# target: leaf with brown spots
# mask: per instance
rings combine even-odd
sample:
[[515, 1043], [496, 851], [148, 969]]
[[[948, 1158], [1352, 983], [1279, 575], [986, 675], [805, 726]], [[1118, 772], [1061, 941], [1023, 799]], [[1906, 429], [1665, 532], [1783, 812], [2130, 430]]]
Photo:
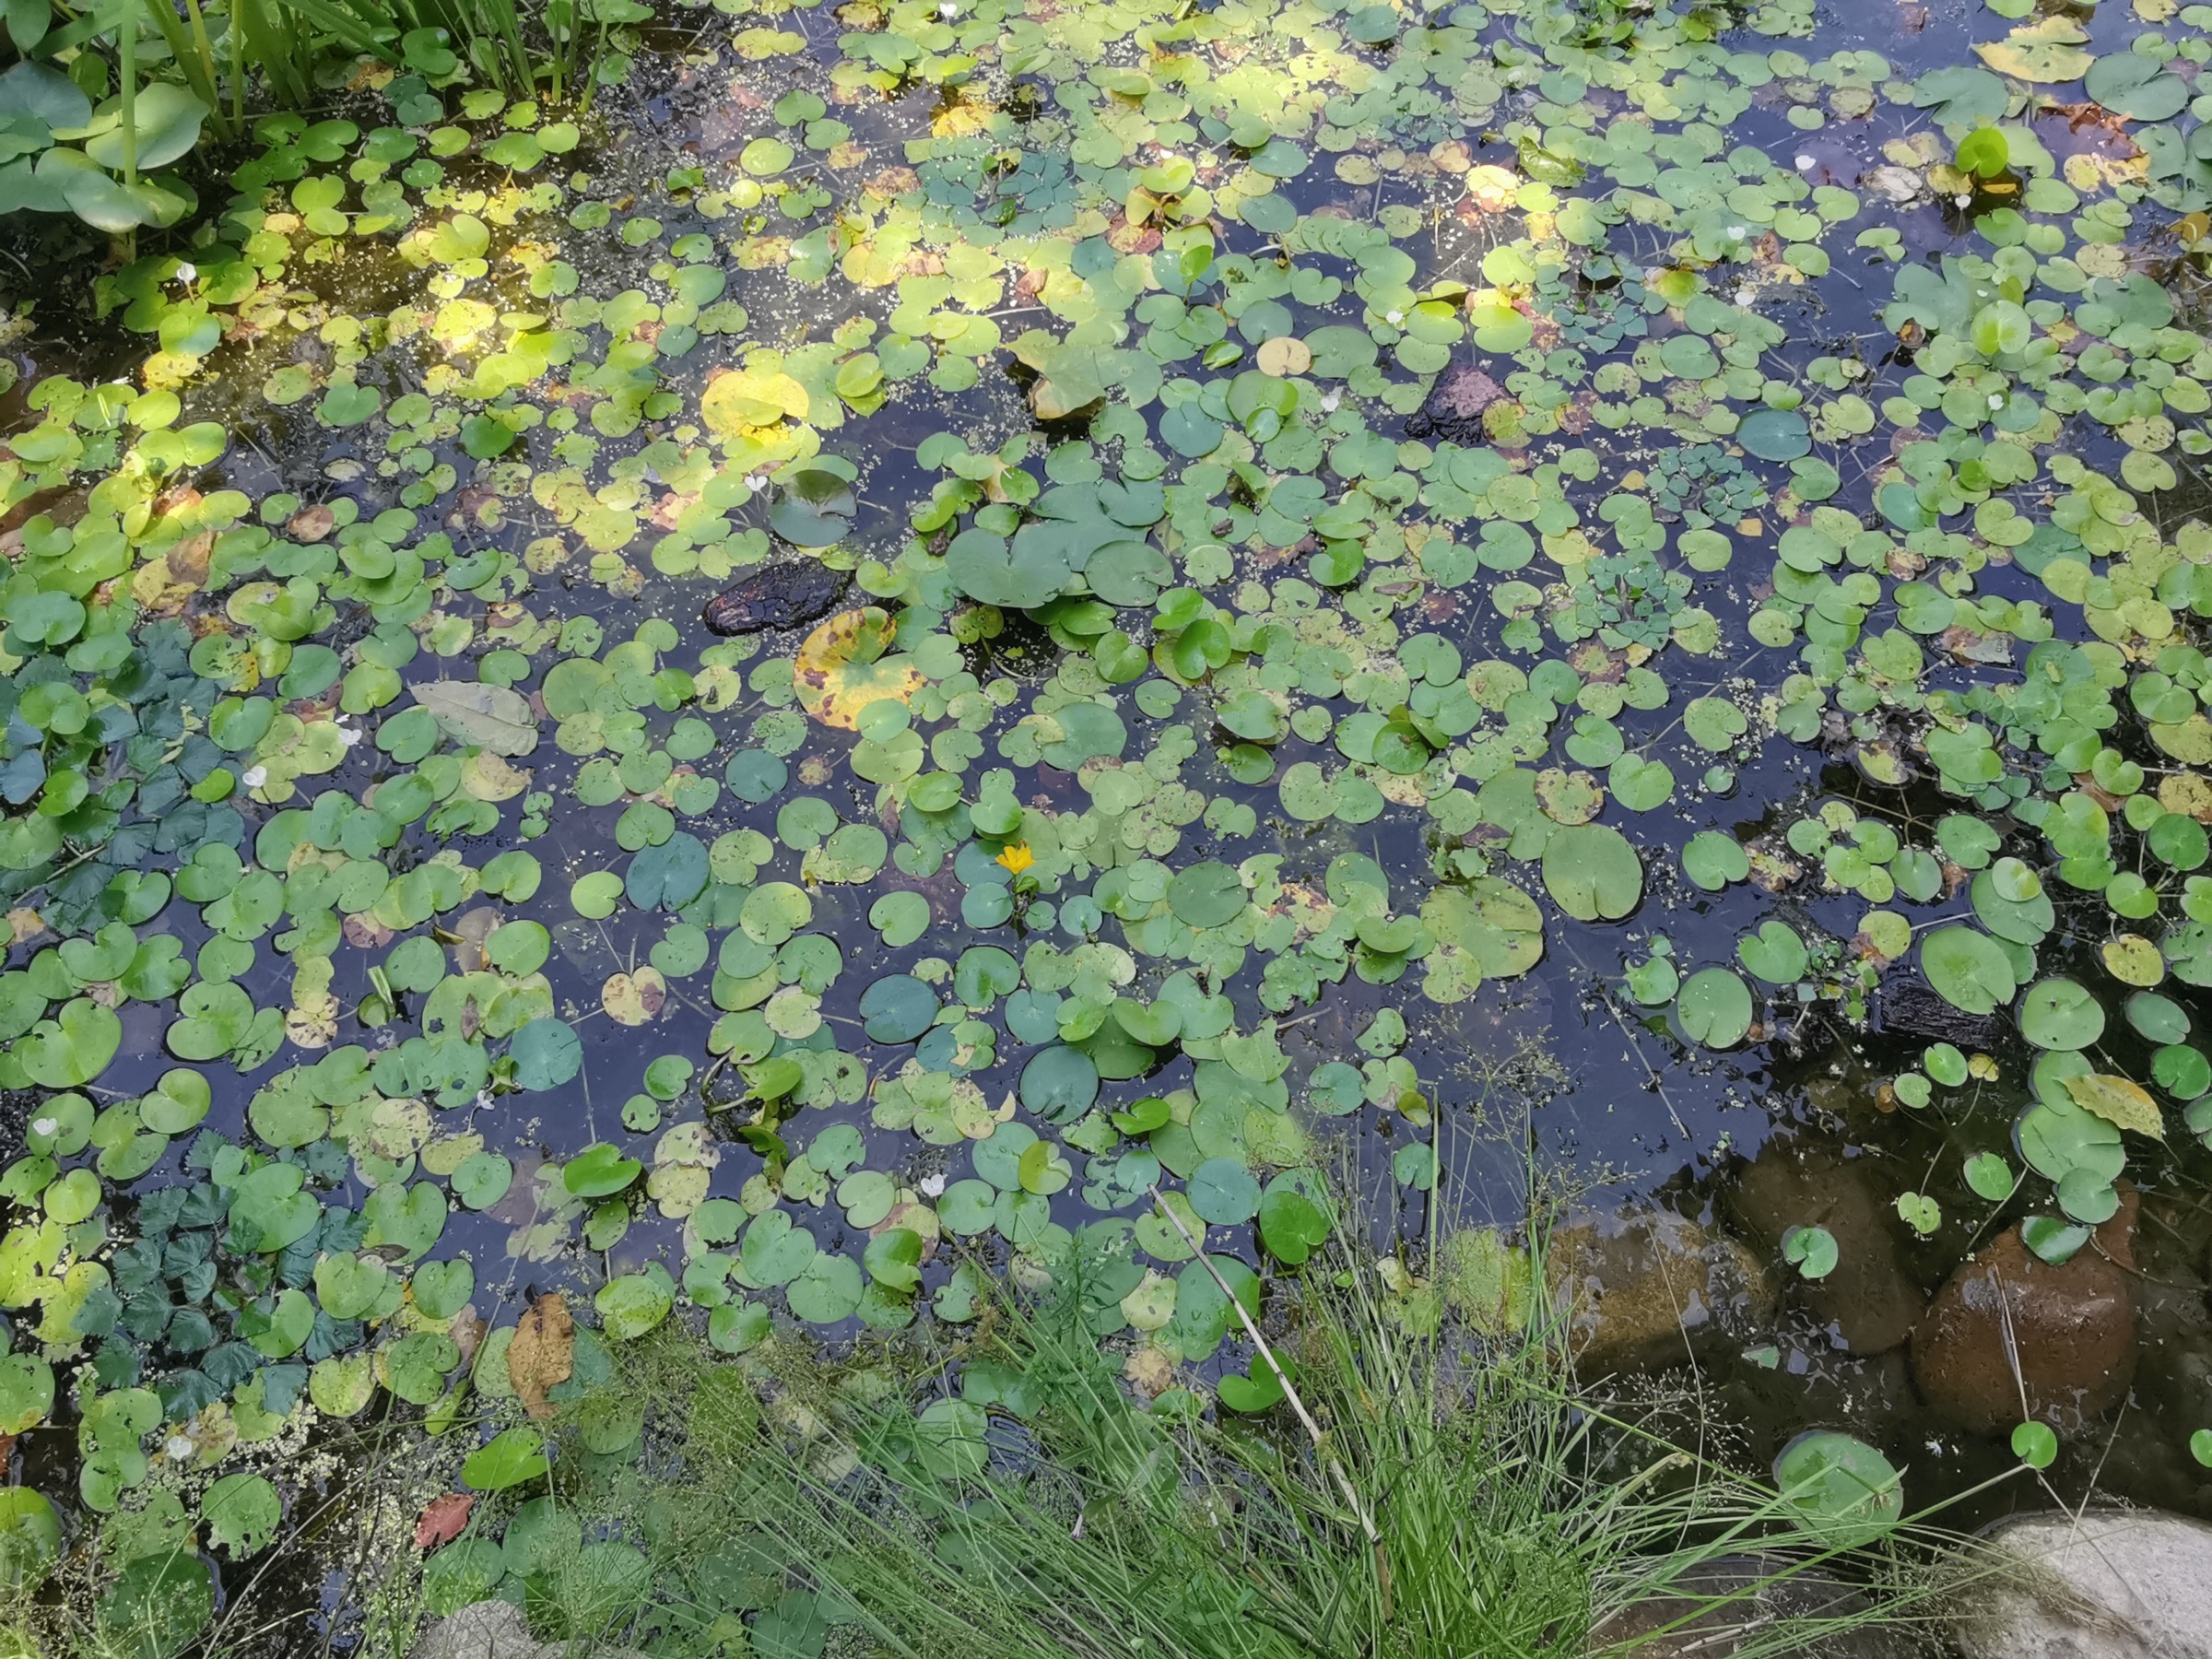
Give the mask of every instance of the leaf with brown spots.
[[521, 1319], [505, 1358], [510, 1379], [529, 1417], [541, 1419], [551, 1417], [555, 1410], [546, 1396], [549, 1388], [568, 1380], [572, 1371], [573, 1324], [560, 1292], [551, 1292], [535, 1299]]
[[909, 702], [926, 682], [911, 655], [887, 653], [896, 634], [896, 622], [884, 610], [873, 606], [838, 613], [818, 625], [801, 645], [794, 658], [794, 677], [801, 707], [823, 724], [856, 730], [861, 712], [876, 701]]

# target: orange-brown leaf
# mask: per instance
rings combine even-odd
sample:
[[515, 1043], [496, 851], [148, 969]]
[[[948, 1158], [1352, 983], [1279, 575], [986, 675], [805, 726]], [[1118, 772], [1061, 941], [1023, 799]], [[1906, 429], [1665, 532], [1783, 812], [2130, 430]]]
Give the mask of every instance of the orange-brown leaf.
[[476, 1498], [473, 1493], [449, 1493], [432, 1500], [422, 1510], [414, 1536], [415, 1547], [425, 1550], [439, 1547], [457, 1537], [466, 1526]]
[[555, 1291], [537, 1297], [522, 1316], [506, 1356], [509, 1378], [530, 1418], [549, 1418], [554, 1409], [547, 1396], [547, 1390], [570, 1378], [572, 1368], [573, 1324], [561, 1293]]

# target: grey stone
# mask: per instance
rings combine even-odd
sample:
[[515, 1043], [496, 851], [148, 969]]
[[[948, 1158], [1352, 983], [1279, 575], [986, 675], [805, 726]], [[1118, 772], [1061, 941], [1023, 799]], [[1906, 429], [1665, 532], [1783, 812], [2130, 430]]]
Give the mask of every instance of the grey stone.
[[2212, 1659], [2212, 1525], [2159, 1512], [2113, 1510], [2028, 1516], [2003, 1524], [1985, 1539], [1987, 1554], [1954, 1599], [1954, 1636], [1965, 1659]]
[[500, 1599], [467, 1605], [427, 1627], [409, 1654], [409, 1659], [540, 1659], [540, 1655], [559, 1655], [559, 1648], [542, 1645], [530, 1633], [517, 1606]]

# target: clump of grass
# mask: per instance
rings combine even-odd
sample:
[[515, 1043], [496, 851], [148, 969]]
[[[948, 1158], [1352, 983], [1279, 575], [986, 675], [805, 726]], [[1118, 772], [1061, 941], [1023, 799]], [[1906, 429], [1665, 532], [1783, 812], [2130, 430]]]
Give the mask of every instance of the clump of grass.
[[[1581, 1659], [1623, 1631], [1623, 1653], [1686, 1624], [1743, 1623], [1742, 1655], [1791, 1653], [1823, 1632], [1916, 1612], [1926, 1583], [1897, 1539], [1809, 1526], [1802, 1503], [1579, 1408], [1542, 1310], [1504, 1338], [1414, 1320], [1373, 1268], [1342, 1259], [1288, 1286], [1251, 1377], [1285, 1386], [1285, 1406], [1249, 1418], [1207, 1411], [1196, 1391], [1174, 1387], [1147, 1403], [1131, 1392], [1117, 1359], [1083, 1328], [1077, 1275], [1025, 1303], [1002, 1296], [959, 1362], [913, 1394], [876, 1367], [757, 1387], [672, 1343], [634, 1351], [613, 1389], [662, 1403], [665, 1459], [584, 1473], [566, 1496], [587, 1522], [579, 1542], [533, 1578], [527, 1604], [543, 1633], [690, 1655], [749, 1650], [771, 1659], [973, 1659], [982, 1654], [1061, 1659]], [[1755, 1548], [1769, 1580], [1834, 1572], [1841, 1557], [1870, 1589], [1831, 1617], [1775, 1619], [1754, 1605], [1759, 1588], [1714, 1566]], [[649, 1562], [610, 1572], [590, 1539], [622, 1538]]]

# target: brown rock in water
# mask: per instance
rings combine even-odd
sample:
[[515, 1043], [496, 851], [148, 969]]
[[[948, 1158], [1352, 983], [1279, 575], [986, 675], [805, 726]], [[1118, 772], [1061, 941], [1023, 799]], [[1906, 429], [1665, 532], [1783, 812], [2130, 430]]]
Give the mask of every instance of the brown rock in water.
[[1912, 1629], [1880, 1618], [1867, 1592], [1785, 1556], [1724, 1556], [1693, 1566], [1665, 1583], [1665, 1588], [1606, 1615], [1590, 1632], [1585, 1652], [1625, 1659], [1729, 1659], [1742, 1651], [1771, 1653], [1779, 1637], [1793, 1659], [1901, 1659], [1924, 1652]]
[[1570, 1338], [1578, 1370], [1585, 1377], [1653, 1371], [1695, 1359], [1717, 1344], [1738, 1342], [1771, 1321], [1776, 1303], [1775, 1292], [1759, 1259], [1745, 1246], [1668, 1210], [1641, 1209], [1563, 1227], [1551, 1237], [1545, 1264], [1552, 1295], [1572, 1299]]
[[1872, 1187], [1872, 1170], [1864, 1160], [1846, 1159], [1839, 1147], [1816, 1140], [1776, 1135], [1741, 1173], [1734, 1206], [1748, 1229], [1778, 1253], [1783, 1235], [1794, 1226], [1822, 1226], [1838, 1241], [1838, 1265], [1824, 1279], [1802, 1282], [1796, 1292], [1818, 1319], [1830, 1325], [1849, 1353], [1877, 1354], [1904, 1344], [1924, 1312], [1926, 1297], [1907, 1270], [1893, 1210]]
[[2023, 1388], [2030, 1416], [2068, 1432], [2111, 1410], [2126, 1394], [2135, 1375], [2138, 1353], [2131, 1238], [2138, 1201], [2132, 1190], [2122, 1189], [2120, 1210], [2065, 1265], [2053, 1267], [2030, 1252], [2014, 1228], [1954, 1272], [1912, 1335], [1914, 1380], [1927, 1403], [1943, 1417], [1973, 1432], [1994, 1433], [2020, 1421]]
[[809, 558], [771, 564], [756, 571], [708, 603], [701, 615], [707, 628], [716, 634], [729, 636], [792, 627], [818, 618], [832, 609], [846, 590], [849, 575]]

